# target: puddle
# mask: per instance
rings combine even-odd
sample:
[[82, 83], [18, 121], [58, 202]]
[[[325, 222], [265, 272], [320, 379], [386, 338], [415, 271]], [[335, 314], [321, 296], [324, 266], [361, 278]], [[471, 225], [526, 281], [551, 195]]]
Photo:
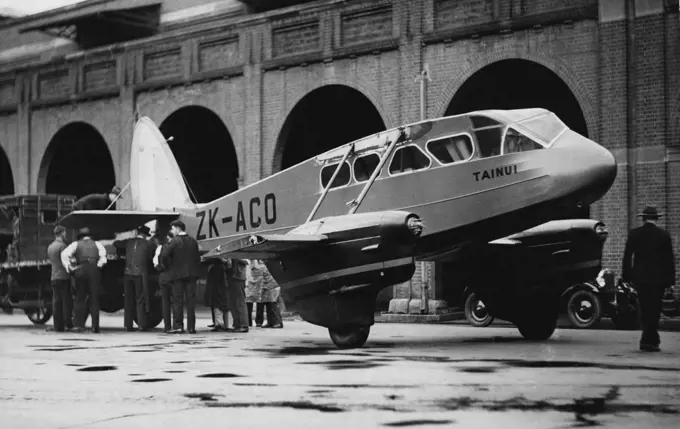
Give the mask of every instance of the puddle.
[[196, 376], [199, 378], [230, 378], [243, 377], [243, 376], [235, 374], [227, 373], [212, 373], [210, 374], [203, 374]]
[[36, 348], [35, 351], [54, 351], [59, 352], [64, 351], [83, 350], [87, 350], [91, 348], [85, 347], [65, 347], [63, 348]]
[[187, 371], [183, 370], [166, 370], [162, 372], [166, 373], [184, 373]]
[[494, 373], [500, 368], [498, 367], [494, 367], [488, 366], [490, 367], [473, 367], [459, 368], [460, 373], [461, 372], [470, 373]]
[[34, 364], [37, 366], [45, 365], [45, 363], [43, 362], [39, 362]]
[[202, 401], [217, 401], [216, 396], [225, 396], [220, 394], [206, 393], [190, 393], [188, 394], [184, 394], [184, 397], [192, 399], [199, 399]]
[[68, 363], [69, 364], [65, 364], [65, 366], [76, 367], [82, 367], [86, 366], [84, 364], [80, 364]]
[[191, 363], [188, 361], [171, 361], [168, 363], [175, 364], [180, 364]]
[[110, 371], [119, 369], [115, 366], [92, 366], [88, 367], [85, 367], [77, 369], [77, 371], [87, 372], [91, 372]]
[[238, 386], [258, 387], [275, 387], [279, 386], [277, 384], [259, 383], [233, 383], [233, 385]]
[[463, 339], [459, 342], [466, 343], [475, 344], [498, 343], [505, 343], [524, 342], [528, 341], [521, 337], [514, 336], [512, 337], [497, 337], [496, 336], [489, 338], [486, 337], [482, 338], [473, 338]]
[[68, 341], [79, 342], [77, 341], [86, 342], [93, 342], [98, 340], [83, 338], [61, 338], [58, 340], [63, 341]]
[[385, 395], [386, 398], [390, 400], [396, 400], [402, 398], [402, 396], [393, 394], [389, 394], [391, 395]]
[[387, 423], [383, 424], [383, 426], [392, 427], [409, 427], [427, 425], [441, 425], [453, 423], [455, 422], [451, 420], [439, 420], [423, 419], [421, 420], [407, 420], [395, 422]]
[[128, 374], [128, 376], [142, 376], [145, 374], [137, 373], [132, 373]]
[[142, 383], [153, 383], [160, 382], [171, 381], [171, 379], [167, 378], [149, 378], [145, 379], [141, 379], [131, 380], [131, 382]]
[[158, 350], [128, 350], [127, 352], [144, 353], [148, 353], [158, 351], [160, 351], [160, 349]]
[[204, 405], [209, 407], [230, 408], [246, 408], [250, 407], [269, 408], [286, 408], [306, 410], [316, 410], [322, 412], [331, 412], [333, 413], [344, 412], [345, 410], [339, 407], [333, 405], [319, 404], [306, 401], [280, 401], [278, 402], [266, 402], [258, 403], [260, 402], [246, 403], [213, 403], [209, 402]]
[[[447, 362], [451, 362], [451, 358], [444, 356], [392, 356], [393, 358], [400, 359], [408, 361], [427, 362], [436, 362], [440, 363]], [[470, 360], [473, 361], [475, 360]]]
[[325, 346], [315, 347], [311, 347], [292, 346], [288, 347], [284, 347], [280, 349], [276, 350], [265, 350], [274, 352], [283, 355], [309, 356], [310, 355], [323, 355], [327, 353], [332, 350], [337, 350], [337, 348], [323, 347]]

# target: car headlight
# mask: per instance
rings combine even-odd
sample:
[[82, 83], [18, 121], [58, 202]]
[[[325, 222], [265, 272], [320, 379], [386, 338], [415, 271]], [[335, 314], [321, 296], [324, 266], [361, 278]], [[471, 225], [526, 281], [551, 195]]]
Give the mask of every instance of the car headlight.
[[596, 279], [597, 284], [601, 287], [604, 287], [606, 283], [606, 281], [604, 277], [605, 270], [601, 270], [598, 274], [597, 278]]
[[606, 226], [602, 223], [599, 223], [595, 225], [595, 233], [601, 238], [606, 238], [608, 235], [608, 230]]

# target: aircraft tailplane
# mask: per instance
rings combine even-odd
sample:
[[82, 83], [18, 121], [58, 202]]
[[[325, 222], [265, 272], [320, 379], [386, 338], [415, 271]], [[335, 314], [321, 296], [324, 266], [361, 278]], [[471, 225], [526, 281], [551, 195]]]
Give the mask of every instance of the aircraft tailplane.
[[195, 206], [190, 197], [180, 169], [166, 139], [150, 118], [142, 117], [137, 122], [134, 129], [131, 151], [130, 172], [130, 182], [133, 210], [153, 211], [160, 210], [172, 210], [176, 208], [190, 208]]

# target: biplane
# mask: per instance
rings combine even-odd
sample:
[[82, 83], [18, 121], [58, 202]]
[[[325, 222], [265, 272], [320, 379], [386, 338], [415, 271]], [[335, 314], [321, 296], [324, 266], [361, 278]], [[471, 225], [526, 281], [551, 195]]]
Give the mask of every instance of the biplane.
[[[124, 231], [154, 220], [157, 230], [178, 217], [186, 223], [188, 232], [199, 240], [205, 262], [217, 258], [262, 259], [280, 285], [286, 303], [293, 301], [303, 320], [328, 328], [333, 342], [341, 348], [359, 347], [365, 343], [374, 320], [376, 295], [385, 287], [407, 281], [414, 275], [416, 261], [440, 261], [458, 258], [462, 254], [478, 254], [490, 242], [549, 222], [576, 207], [586, 207], [604, 196], [616, 178], [616, 163], [609, 150], [571, 130], [551, 111], [539, 108], [514, 110], [486, 110], [418, 122], [376, 133], [321, 154], [209, 203], [192, 204], [181, 172], [164, 136], [149, 118], [141, 118], [136, 125], [132, 145], [130, 186], [133, 210], [71, 212], [61, 220], [62, 226]], [[545, 302], [542, 310], [526, 318], [521, 288], [489, 290], [481, 291], [491, 313], [516, 324], [525, 339], [548, 339], [556, 327], [558, 296], [549, 288], [532, 292], [532, 300]], [[553, 222], [539, 231], [560, 235], [561, 224]], [[494, 245], [515, 245], [518, 240], [495, 241]]]

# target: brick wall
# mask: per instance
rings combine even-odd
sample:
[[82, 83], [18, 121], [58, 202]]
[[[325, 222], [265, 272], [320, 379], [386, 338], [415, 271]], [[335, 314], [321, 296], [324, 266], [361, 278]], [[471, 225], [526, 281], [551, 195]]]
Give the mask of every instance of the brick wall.
[[116, 62], [112, 60], [91, 64], [85, 65], [83, 73], [83, 88], [85, 91], [89, 91], [101, 89], [117, 85], [116, 77], [117, 78]]
[[61, 70], [40, 74], [38, 79], [39, 97], [42, 99], [46, 99], [64, 96], [70, 94], [72, 87], [72, 83], [70, 79], [69, 69]]
[[172, 49], [146, 54], [144, 58], [144, 79], [153, 79], [173, 77], [182, 75], [183, 65], [181, 61], [181, 51], [179, 47]]

